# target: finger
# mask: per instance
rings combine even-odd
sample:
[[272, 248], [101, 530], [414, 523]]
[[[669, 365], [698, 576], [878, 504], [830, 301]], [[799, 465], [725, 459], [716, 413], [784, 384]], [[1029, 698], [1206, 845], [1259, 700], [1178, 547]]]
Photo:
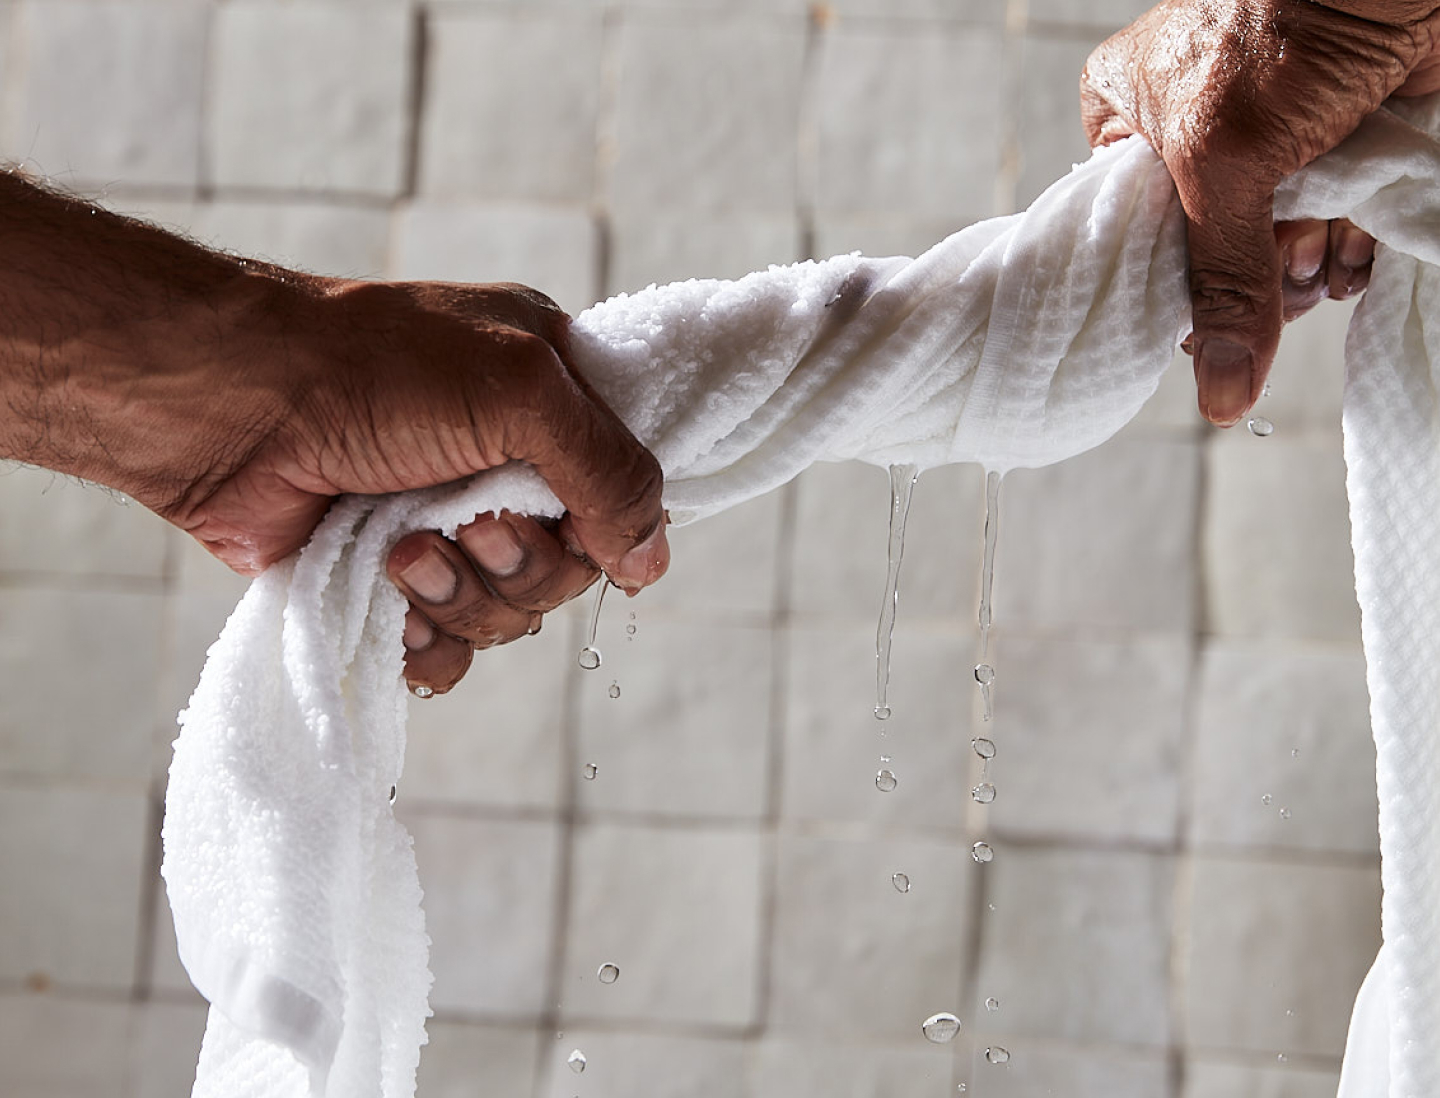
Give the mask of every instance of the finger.
[[442, 632], [465, 641], [477, 648], [486, 648], [515, 639], [532, 631], [533, 615], [504, 603], [489, 590], [459, 548], [435, 532], [421, 532], [402, 538], [391, 551], [388, 562], [389, 575], [430, 623]]
[[669, 552], [664, 529], [661, 493], [663, 478], [658, 463], [616, 416], [579, 378], [567, 370], [550, 344], [534, 338], [527, 349], [536, 357], [533, 376], [540, 386], [535, 414], [508, 425], [511, 455], [533, 464], [568, 510], [564, 527], [576, 546], [621, 587], [633, 592], [657, 580], [668, 567]]
[[1330, 225], [1324, 219], [1309, 219], [1279, 223], [1275, 226], [1275, 238], [1281, 254], [1283, 318], [1288, 321], [1302, 315], [1329, 295], [1327, 272]]
[[405, 650], [404, 663], [404, 676], [412, 691], [422, 688], [436, 694], [446, 693], [458, 683], [470, 666], [474, 650], [472, 645], [437, 630], [420, 611], [413, 606], [406, 613], [404, 635]]
[[581, 593], [598, 577], [599, 571], [584, 558], [570, 552], [553, 532], [531, 518], [503, 513], [498, 517], [487, 515], [457, 530], [457, 541], [492, 591], [511, 606], [533, 613], [545, 613]]
[[1277, 348], [1282, 320], [1281, 265], [1270, 209], [1271, 190], [1258, 188], [1254, 179], [1239, 182], [1243, 173], [1232, 171], [1215, 179], [1202, 178], [1184, 162], [1171, 168], [1188, 217], [1189, 267], [1196, 374], [1200, 412], [1220, 427], [1233, 425], [1255, 403]]
[[1329, 295], [1338, 300], [1346, 299], [1362, 291], [1368, 285], [1374, 254], [1375, 240], [1346, 219], [1338, 219], [1331, 223], [1329, 237]]

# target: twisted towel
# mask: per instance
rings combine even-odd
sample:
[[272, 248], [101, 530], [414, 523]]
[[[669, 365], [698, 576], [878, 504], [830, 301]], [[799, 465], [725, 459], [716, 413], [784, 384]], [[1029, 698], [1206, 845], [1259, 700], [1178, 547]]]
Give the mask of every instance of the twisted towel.
[[[767, 270], [733, 282], [692, 281], [607, 300], [576, 319], [573, 344], [578, 368], [662, 463], [671, 517], [688, 523], [777, 487], [817, 460], [935, 465], [968, 460], [998, 471], [1057, 462], [1101, 443], [1130, 419], [1154, 390], [1186, 322], [1183, 219], [1164, 165], [1138, 138], [1095, 153], [1021, 214], [973, 225], [914, 260], [846, 257]], [[339, 502], [297, 560], [273, 568], [252, 585], [213, 649], [181, 726], [167, 796], [164, 870], [183, 963], [212, 1006], [194, 1094], [199, 1098], [397, 1098], [412, 1095], [430, 983], [412, 844], [387, 804], [404, 758], [403, 599], [382, 574], [387, 548], [407, 530], [455, 527], [490, 509], [556, 516], [560, 505], [528, 468], [506, 467], [456, 488]], [[1358, 574], [1380, 757], [1387, 981], [1373, 980], [1362, 1025], [1376, 1051], [1346, 1064], [1347, 1098], [1440, 1094], [1440, 939], [1434, 932], [1440, 828], [1440, 750], [1429, 743], [1440, 715], [1435, 609], [1440, 588], [1440, 417], [1430, 371], [1440, 357], [1422, 318], [1436, 316], [1440, 164], [1427, 107], [1408, 116], [1382, 110], [1335, 152], [1289, 181], [1277, 201], [1277, 216], [1350, 217], [1381, 240], [1371, 288], [1353, 323], [1345, 420]]]

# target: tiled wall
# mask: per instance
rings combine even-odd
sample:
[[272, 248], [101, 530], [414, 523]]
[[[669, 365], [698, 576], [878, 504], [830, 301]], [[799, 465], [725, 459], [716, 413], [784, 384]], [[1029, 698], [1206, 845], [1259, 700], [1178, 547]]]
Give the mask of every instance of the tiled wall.
[[[1263, 412], [1277, 424], [1269, 439], [1201, 425], [1183, 357], [1143, 415], [1113, 443], [1056, 469], [1014, 474], [1004, 483], [996, 590], [996, 718], [983, 725], [972, 679], [984, 485], [976, 469], [938, 469], [920, 480], [908, 542], [888, 725], [870, 717], [889, 490], [883, 470], [818, 466], [783, 490], [674, 536], [673, 574], [639, 599], [606, 604], [599, 672], [575, 668], [584, 607], [557, 614], [538, 637], [482, 656], [460, 691], [414, 707], [400, 813], [416, 835], [433, 943], [435, 1017], [421, 1071], [422, 1098], [920, 1098], [1038, 1098], [1318, 1098], [1333, 1091], [1349, 1004], [1378, 941], [1375, 799], [1338, 439], [1339, 359], [1346, 309], [1329, 305], [1290, 331]], [[574, 310], [609, 292], [853, 249], [910, 253], [971, 220], [1016, 208], [1086, 152], [1075, 109], [1075, 76], [1088, 50], [1141, 6], [1126, 0], [737, 0], [155, 0], [0, 0], [0, 154], [227, 248], [338, 274], [530, 281]], [[178, 964], [155, 865], [172, 720], [242, 583], [140, 508], [37, 471], [10, 468], [0, 479], [0, 1090], [8, 1098], [167, 1098], [186, 1094], [204, 1013]], [[994, 806], [971, 803], [981, 731], [996, 741]], [[927, 1043], [919, 1023], [945, 1009], [965, 1022], [954, 1043]], [[891, 794], [873, 785], [882, 753], [900, 778]], [[996, 856], [979, 866], [969, 848], [983, 836]], [[583, 1076], [564, 1063], [576, 1047], [589, 1059]]]

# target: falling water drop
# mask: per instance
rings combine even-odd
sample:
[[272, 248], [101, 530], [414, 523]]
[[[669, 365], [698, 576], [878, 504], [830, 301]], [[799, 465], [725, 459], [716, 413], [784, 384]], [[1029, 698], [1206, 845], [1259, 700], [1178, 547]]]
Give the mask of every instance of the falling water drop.
[[609, 580], [602, 575], [596, 591], [590, 619], [586, 644], [582, 648], [578, 654], [577, 661], [582, 669], [589, 670], [597, 669], [602, 663], [601, 653], [595, 646], [598, 629], [598, 621], [606, 592], [610, 585]]
[[597, 973], [597, 977], [602, 984], [611, 984], [615, 983], [619, 976], [620, 972], [619, 967], [612, 963], [604, 963], [599, 969]]
[[1000, 1003], [998, 999], [994, 997], [988, 997], [985, 1001], [985, 1008], [987, 1012], [994, 1013], [1000, 1009]]
[[1010, 1059], [1010, 1054], [1007, 1049], [1001, 1046], [990, 1046], [985, 1051], [985, 1058], [989, 1063], [997, 1065], [1007, 1064]]
[[1289, 820], [1292, 816], [1291, 810], [1287, 807], [1282, 807], [1279, 811], [1280, 817], [1284, 820]]
[[415, 697], [424, 700], [432, 698], [435, 692], [432, 687], [425, 685], [418, 685], [412, 688], [412, 692]]
[[633, 637], [637, 631], [637, 629], [634, 623], [630, 623], [625, 626], [625, 631], [628, 635]]
[[1300, 749], [1297, 747], [1291, 749], [1290, 756], [1294, 759], [1298, 758], [1300, 754]]
[[397, 786], [392, 784], [389, 791], [388, 802], [393, 805], [396, 801], [398, 793], [398, 789]]
[[989, 738], [976, 738], [972, 740], [972, 748], [977, 756], [985, 760], [989, 760], [995, 757], [996, 750], [995, 745]]
[[994, 785], [989, 782], [981, 782], [972, 789], [972, 798], [977, 803], [987, 805], [993, 802], [996, 796], [996, 790]]
[[612, 681], [608, 689], [608, 694], [610, 698], [615, 699], [621, 697], [621, 689], [617, 682]]
[[567, 1063], [573, 1072], [577, 1074], [581, 1073], [585, 1070], [587, 1063], [587, 1059], [581, 1050], [575, 1049], [570, 1054], [567, 1059]]
[[892, 875], [891, 881], [894, 888], [901, 893], [908, 893], [910, 889], [910, 881], [907, 874], [901, 872], [897, 872]]
[[1277, 1054], [1277, 1061], [1282, 1064], [1288, 1062], [1288, 1056], [1283, 1052]]
[[922, 1023], [922, 1032], [927, 1039], [934, 1043], [945, 1043], [951, 1041], [957, 1034], [961, 1027], [960, 1021], [953, 1013], [943, 1012], [931, 1016]]
[[987, 864], [994, 860], [994, 853], [993, 848], [986, 842], [980, 841], [973, 844], [971, 853], [974, 861], [978, 864]]
[[887, 754], [882, 754], [879, 758], [881, 764], [888, 764], [892, 761], [892, 757]]
[[974, 677], [977, 683], [984, 687], [993, 684], [995, 677], [995, 672], [993, 667], [986, 663], [980, 663], [975, 666], [974, 671]]
[[890, 466], [891, 496], [886, 583], [876, 635], [877, 689], [874, 713], [878, 720], [888, 720], [892, 713], [887, 698], [890, 673], [891, 653], [898, 601], [898, 581], [904, 547], [905, 531], [912, 494], [919, 472], [917, 465]]
[[583, 768], [582, 775], [585, 780], [594, 780], [598, 772], [598, 767], [593, 763], [586, 763]]
[[957, 1093], [968, 1093], [968, 1085], [962, 1081], [961, 1083], [957, 1084]]
[[995, 551], [998, 535], [999, 509], [999, 497], [1002, 475], [998, 472], [987, 472], [986, 487], [986, 511], [980, 599], [978, 618], [981, 650], [979, 663], [976, 668], [976, 678], [981, 688], [984, 720], [988, 722], [993, 718], [993, 668], [991, 668], [988, 683], [981, 678], [980, 667], [988, 667], [990, 631], [992, 622], [992, 599]]
[[1258, 416], [1248, 419], [1247, 427], [1252, 435], [1262, 438], [1270, 436], [1274, 430], [1274, 424], [1265, 417]]
[[1268, 793], [1262, 795], [1261, 800], [1261, 804], [1268, 806], [1272, 803], [1273, 799], [1272, 795]]
[[882, 769], [876, 773], [875, 784], [878, 790], [882, 792], [892, 792], [897, 786], [898, 780], [895, 774], [889, 769]]

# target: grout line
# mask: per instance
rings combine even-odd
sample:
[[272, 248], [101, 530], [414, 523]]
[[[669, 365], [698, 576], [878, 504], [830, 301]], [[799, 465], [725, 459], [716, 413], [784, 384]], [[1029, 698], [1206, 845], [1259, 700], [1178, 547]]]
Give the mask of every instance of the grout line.
[[408, 86], [406, 90], [408, 128], [404, 138], [399, 199], [412, 199], [417, 195], [423, 142], [422, 127], [426, 105], [426, 89], [431, 48], [429, 15], [426, 8], [418, 6], [411, 9], [409, 25], [412, 36], [410, 55], [411, 62]]
[[137, 924], [138, 941], [136, 950], [133, 983], [135, 1001], [148, 1001], [152, 995], [155, 927], [160, 899], [160, 867], [162, 851], [161, 834], [164, 810], [163, 797], [154, 794], [147, 799], [146, 849], [142, 881], [140, 910]]

